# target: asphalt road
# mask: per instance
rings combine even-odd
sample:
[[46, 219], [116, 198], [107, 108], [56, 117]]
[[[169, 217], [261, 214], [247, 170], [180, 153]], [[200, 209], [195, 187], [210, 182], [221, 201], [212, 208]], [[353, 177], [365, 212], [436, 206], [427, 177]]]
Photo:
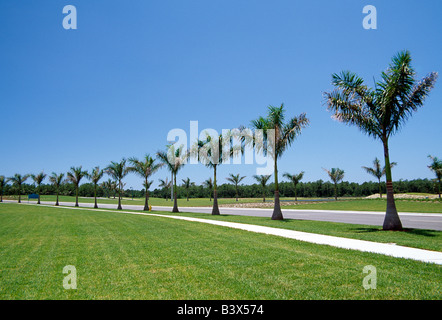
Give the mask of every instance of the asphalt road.
[[[356, 224], [379, 226], [383, 225], [385, 213], [381, 212], [346, 211], [324, 210], [306, 210], [284, 209], [282, 211], [285, 219], [311, 220], [337, 222]], [[435, 230], [442, 231], [442, 214], [430, 213], [401, 213], [400, 211], [399, 215], [404, 228], [409, 228]], [[266, 217], [271, 217], [272, 213], [272, 209], [253, 208], [230, 208], [220, 207], [220, 214]], [[212, 207], [179, 207], [180, 212], [211, 213]], [[144, 206], [136, 205], [123, 205], [123, 209], [132, 210], [142, 210]], [[152, 206], [152, 210], [171, 212], [171, 207]], [[113, 204], [99, 204], [99, 208], [116, 209], [117, 206]], [[93, 203], [80, 203], [80, 207], [93, 207]], [[74, 206], [73, 202], [60, 202], [60, 205], [67, 206]], [[53, 204], [53, 202], [42, 202], [42, 204]], [[27, 204], [27, 201], [22, 202]]]

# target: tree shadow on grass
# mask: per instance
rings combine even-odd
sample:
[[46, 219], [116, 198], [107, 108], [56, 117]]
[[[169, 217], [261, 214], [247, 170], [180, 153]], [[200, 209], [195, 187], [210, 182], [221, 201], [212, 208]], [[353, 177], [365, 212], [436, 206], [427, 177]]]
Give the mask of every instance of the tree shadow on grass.
[[378, 227], [359, 227], [355, 228], [351, 229], [356, 233], [363, 233], [384, 232], [403, 232], [420, 236], [431, 237], [436, 237], [440, 232], [440, 231], [424, 229], [420, 229], [404, 228], [403, 231], [393, 231], [383, 230], [382, 228]]

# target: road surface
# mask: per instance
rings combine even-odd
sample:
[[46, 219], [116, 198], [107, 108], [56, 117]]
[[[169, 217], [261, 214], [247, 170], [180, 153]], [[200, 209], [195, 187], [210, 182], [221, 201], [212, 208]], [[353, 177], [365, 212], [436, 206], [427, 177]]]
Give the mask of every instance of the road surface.
[[[285, 219], [311, 220], [319, 221], [340, 222], [344, 223], [368, 225], [379, 226], [383, 225], [385, 213], [381, 212], [347, 211], [325, 210], [309, 210], [287, 209], [282, 209], [283, 215]], [[400, 218], [404, 228], [409, 228], [435, 230], [442, 231], [442, 214], [432, 213], [399, 213]], [[273, 208], [234, 208], [220, 207], [220, 213], [227, 215], [236, 215], [266, 217], [271, 217]], [[209, 207], [179, 207], [180, 212], [206, 213], [210, 214], [213, 208]], [[123, 209], [130, 210], [143, 210], [143, 205], [123, 205]], [[153, 206], [151, 210], [171, 212], [172, 208], [170, 207]], [[99, 204], [99, 208], [112, 209], [116, 209], [117, 205], [113, 204]], [[93, 203], [80, 203], [80, 207], [93, 207]], [[63, 206], [74, 206], [73, 202], [59, 202]], [[53, 202], [42, 201], [42, 204], [53, 204]], [[27, 204], [27, 201], [22, 202]]]

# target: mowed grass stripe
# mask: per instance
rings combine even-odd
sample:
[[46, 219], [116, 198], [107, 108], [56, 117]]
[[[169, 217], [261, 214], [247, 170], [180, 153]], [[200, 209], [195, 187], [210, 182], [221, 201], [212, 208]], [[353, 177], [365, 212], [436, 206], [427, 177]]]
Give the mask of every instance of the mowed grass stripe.
[[[312, 244], [217, 226], [148, 216], [29, 206], [8, 204], [0, 206], [0, 298], [5, 299], [353, 299], [440, 299], [440, 266]], [[62, 270], [65, 265], [73, 265], [77, 268], [78, 280], [78, 290], [65, 290], [62, 286], [63, 276]], [[377, 290], [366, 290], [362, 287], [363, 267], [370, 264], [378, 268]]]

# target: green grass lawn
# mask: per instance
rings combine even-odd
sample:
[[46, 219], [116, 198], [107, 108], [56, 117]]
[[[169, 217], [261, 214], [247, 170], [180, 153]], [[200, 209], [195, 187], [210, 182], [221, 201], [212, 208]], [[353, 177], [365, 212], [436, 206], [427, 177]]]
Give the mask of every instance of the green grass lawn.
[[[178, 205], [182, 207], [187, 207], [206, 206], [211, 207], [213, 204], [213, 199], [212, 201], [208, 198], [190, 198], [188, 202], [186, 199], [178, 199]], [[153, 198], [153, 197], [149, 199], [149, 204], [153, 206], [173, 206], [173, 201], [168, 200], [161, 198]], [[134, 198], [133, 200], [130, 198], [122, 198], [122, 204], [131, 205], [144, 205], [145, 199], [143, 198]], [[97, 203], [118, 204], [118, 198], [99, 198]], [[219, 204], [230, 204], [237, 203], [235, 198], [221, 198], [217, 200]], [[59, 199], [60, 202], [75, 202], [75, 196], [60, 196]], [[50, 195], [41, 195], [41, 201], [50, 201], [55, 203], [56, 199], [56, 196]], [[259, 202], [259, 199], [249, 198], [242, 198], [244, 199], [239, 199], [238, 203], [248, 203]], [[88, 197], [79, 197], [79, 203], [94, 203], [94, 198]], [[28, 202], [27, 196], [22, 196], [22, 202]], [[30, 202], [36, 202], [36, 199], [31, 199]]]
[[[303, 204], [284, 206], [282, 208], [293, 209], [329, 210], [337, 210], [360, 211], [381, 211], [385, 212], [386, 208], [386, 199], [345, 199], [347, 200], [342, 200], [326, 202], [322, 202], [307, 204]], [[442, 213], [442, 202], [437, 200], [430, 201], [424, 200], [402, 200], [398, 199], [394, 201], [399, 212], [409, 212], [432, 213]]]
[[[131, 215], [118, 212], [104, 212], [0, 203], [0, 299], [437, 299], [441, 298], [440, 266], [379, 255], [324, 246], [217, 226], [152, 216]], [[74, 265], [77, 270], [77, 290], [67, 290], [63, 288], [63, 268], [67, 265]], [[377, 289], [365, 290], [361, 284], [366, 275], [362, 271], [367, 264], [377, 267]], [[415, 234], [413, 236], [427, 239], [427, 235]]]

